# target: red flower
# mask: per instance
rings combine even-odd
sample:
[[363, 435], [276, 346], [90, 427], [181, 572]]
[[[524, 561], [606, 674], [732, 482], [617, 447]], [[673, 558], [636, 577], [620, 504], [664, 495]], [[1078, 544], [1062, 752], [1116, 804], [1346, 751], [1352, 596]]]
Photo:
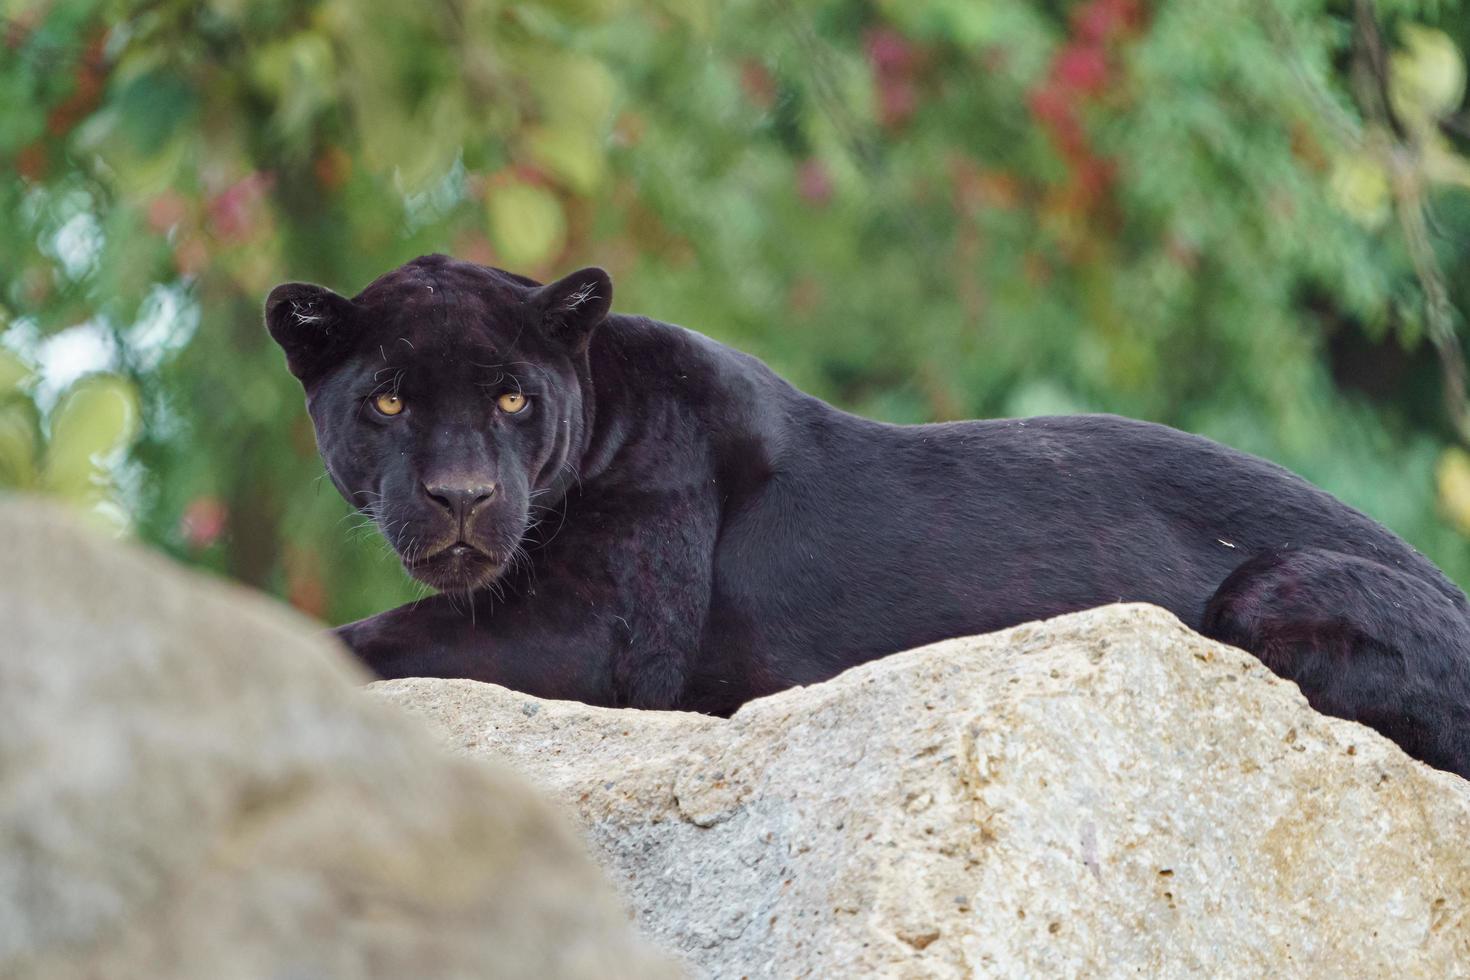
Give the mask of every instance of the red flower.
[[1074, 42], [1063, 48], [1058, 54], [1052, 68], [1052, 75], [1061, 84], [1075, 91], [1090, 94], [1101, 92], [1106, 86], [1109, 74], [1106, 53], [1100, 45]]
[[180, 521], [180, 532], [186, 542], [195, 550], [204, 550], [216, 542], [225, 530], [228, 519], [228, 507], [215, 496], [202, 496], [194, 499], [186, 507]]
[[913, 47], [905, 37], [891, 27], [880, 27], [869, 30], [865, 37], [865, 47], [868, 59], [875, 72], [881, 75], [906, 74], [912, 67], [915, 59]]
[[918, 103], [918, 90], [913, 76], [918, 65], [918, 49], [900, 33], [889, 27], [879, 27], [867, 31], [864, 41], [866, 52], [872, 71], [878, 107], [879, 120], [884, 127], [892, 129], [904, 124], [916, 111]]
[[833, 185], [830, 175], [824, 165], [816, 159], [807, 159], [800, 164], [797, 171], [797, 188], [799, 196], [808, 203], [819, 206], [829, 203], [833, 193]]
[[248, 175], [226, 189], [211, 200], [208, 206], [211, 231], [216, 237], [226, 240], [241, 240], [247, 238], [256, 227], [261, 204], [274, 179], [271, 175], [258, 171]]

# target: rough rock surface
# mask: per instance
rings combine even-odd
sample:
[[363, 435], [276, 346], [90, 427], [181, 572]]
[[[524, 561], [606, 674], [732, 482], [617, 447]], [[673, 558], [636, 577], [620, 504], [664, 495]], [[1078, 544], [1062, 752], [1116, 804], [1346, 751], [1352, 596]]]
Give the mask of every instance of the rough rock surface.
[[599, 709], [536, 699], [468, 681], [408, 680], [375, 684], [375, 692], [428, 718], [444, 740], [469, 756], [509, 760], [573, 811], [647, 932], [709, 977], [946, 976], [1448, 977], [1470, 975], [1470, 784], [1423, 766], [1369, 729], [1314, 714], [1292, 684], [1278, 680], [1248, 654], [1204, 640], [1153, 606], [1114, 606], [978, 638], [947, 642], [859, 667], [830, 682], [753, 702], [731, 719]]
[[0, 976], [8, 978], [620, 977], [670, 976], [671, 964], [649, 952], [570, 828], [512, 772], [447, 756], [412, 720], [353, 689], [360, 678], [314, 626], [260, 599], [93, 537], [39, 505], [0, 504], [0, 535], [7, 557], [0, 575]]

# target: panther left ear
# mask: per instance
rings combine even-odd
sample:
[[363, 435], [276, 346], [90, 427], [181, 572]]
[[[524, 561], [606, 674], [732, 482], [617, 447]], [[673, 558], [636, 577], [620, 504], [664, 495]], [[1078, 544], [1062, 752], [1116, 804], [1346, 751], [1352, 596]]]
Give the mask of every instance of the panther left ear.
[[557, 281], [535, 289], [531, 302], [540, 309], [543, 333], [563, 344], [575, 354], [585, 351], [595, 329], [609, 314], [612, 294], [612, 284], [608, 273], [601, 268], [589, 267], [573, 273]]
[[331, 363], [341, 350], [344, 335], [348, 333], [354, 307], [351, 301], [324, 287], [307, 283], [293, 282], [280, 285], [272, 290], [265, 303], [266, 325], [271, 335], [286, 353], [289, 371], [305, 384]]

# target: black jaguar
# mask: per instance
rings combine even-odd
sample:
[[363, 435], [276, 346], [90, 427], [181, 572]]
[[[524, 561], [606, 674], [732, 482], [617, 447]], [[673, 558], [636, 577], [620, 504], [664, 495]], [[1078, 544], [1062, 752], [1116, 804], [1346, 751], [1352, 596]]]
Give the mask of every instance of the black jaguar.
[[584, 269], [550, 285], [434, 254], [387, 273], [350, 300], [317, 285], [280, 285], [266, 301], [267, 325], [305, 389], [325, 466], [342, 495], [376, 520], [411, 574], [440, 592], [417, 603], [340, 628], [338, 635], [379, 676], [475, 677], [538, 695], [606, 705], [729, 713], [751, 698], [828, 678], [849, 666], [926, 643], [1123, 600], [1157, 603], [1202, 632], [1256, 653], [1274, 672], [1295, 680], [1316, 709], [1371, 725], [1426, 762], [1470, 777], [1470, 623], [1465, 595], [1430, 562], [1384, 527], [1276, 465], [1164, 426], [1103, 415], [893, 426], [847, 414], [793, 388], [756, 359], [677, 326], [610, 312], [611, 282], [601, 269]]

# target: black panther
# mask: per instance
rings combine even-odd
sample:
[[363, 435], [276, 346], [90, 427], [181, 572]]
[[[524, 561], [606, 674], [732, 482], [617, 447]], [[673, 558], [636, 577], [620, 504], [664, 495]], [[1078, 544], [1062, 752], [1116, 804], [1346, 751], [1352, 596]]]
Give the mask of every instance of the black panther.
[[611, 282], [602, 269], [585, 269], [550, 284], [433, 254], [388, 272], [350, 300], [317, 285], [282, 284], [266, 300], [266, 324], [304, 388], [327, 471], [343, 496], [375, 520], [410, 574], [439, 592], [413, 604], [339, 628], [338, 635], [377, 675], [460, 677], [494, 682], [532, 694], [603, 705], [729, 713], [751, 698], [829, 678], [851, 665], [924, 644], [1123, 600], [1156, 603], [1205, 634], [1254, 652], [1277, 674], [1295, 680], [1317, 710], [1371, 725], [1428, 764], [1470, 777], [1470, 625], [1466, 596], [1434, 565], [1384, 527], [1275, 464], [1161, 425], [1100, 415], [895, 426], [847, 414], [790, 386], [758, 360], [678, 326], [610, 312]]

